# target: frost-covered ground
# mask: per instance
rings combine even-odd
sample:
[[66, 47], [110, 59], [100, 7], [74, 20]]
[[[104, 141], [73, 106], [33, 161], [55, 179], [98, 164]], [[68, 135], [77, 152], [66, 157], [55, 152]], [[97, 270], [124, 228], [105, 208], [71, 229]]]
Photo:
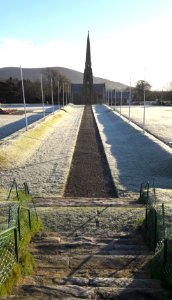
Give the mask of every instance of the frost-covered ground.
[[[22, 129], [25, 130], [26, 123], [23, 105], [3, 105], [3, 107], [2, 108], [10, 111], [14, 110], [17, 112], [14, 114], [0, 114], [0, 139], [2, 139], [12, 134], [17, 131]], [[27, 121], [28, 125], [43, 118], [43, 110], [42, 106], [38, 105], [27, 105], [26, 110]], [[44, 110], [45, 108], [45, 114], [47, 115], [51, 113], [52, 111], [52, 106], [45, 105]], [[56, 111], [59, 107], [56, 105], [54, 108]]]
[[154, 180], [158, 195], [166, 200], [172, 199], [172, 149], [154, 137], [147, 133], [143, 133], [141, 129], [137, 126], [120, 117], [118, 113], [116, 113], [105, 106], [95, 106], [94, 111], [107, 158], [110, 166], [111, 172], [120, 195], [125, 195], [132, 194], [139, 191], [140, 185], [142, 182], [149, 181], [151, 184]]
[[[159, 138], [167, 143], [172, 142], [172, 106], [168, 107], [169, 106], [146, 106], [145, 109], [145, 128], [150, 132]], [[131, 106], [130, 111], [131, 120], [138, 124], [138, 125], [142, 127], [143, 125], [143, 113], [144, 109], [143, 106]], [[127, 117], [128, 119], [129, 113], [129, 107], [127, 106], [122, 106], [121, 109], [121, 114]], [[116, 109], [119, 113], [120, 112], [120, 108], [121, 107], [117, 106]], [[113, 109], [115, 108], [114, 106]]]
[[55, 125], [52, 132], [44, 139], [42, 141], [39, 147], [31, 157], [25, 161], [22, 165], [16, 166], [11, 169], [0, 169], [0, 180], [1, 178], [0, 186], [4, 188], [8, 188], [11, 181], [15, 178], [18, 183], [21, 184], [26, 181], [28, 182], [31, 191], [33, 195], [40, 196], [61, 196], [63, 193], [65, 183], [68, 173], [74, 149], [78, 131], [83, 111], [83, 107], [74, 107], [70, 107], [65, 109], [66, 111], [61, 119]]
[[[166, 200], [172, 199], [172, 149], [148, 133], [143, 134], [143, 131], [137, 126], [129, 122], [118, 114], [105, 106], [95, 106], [94, 111], [107, 158], [109, 163], [112, 175], [120, 196], [127, 195], [138, 196], [139, 189], [141, 183], [148, 180], [151, 182], [155, 180], [158, 196]], [[39, 148], [35, 146], [35, 151], [25, 160], [19, 165], [9, 169], [0, 169], [0, 187], [7, 188], [14, 177], [20, 183], [27, 181], [33, 194], [39, 196], [62, 196], [66, 178], [68, 174], [78, 132], [83, 110], [83, 107], [70, 106], [69, 111], [64, 114], [53, 127], [48, 135], [43, 139], [41, 137]]]

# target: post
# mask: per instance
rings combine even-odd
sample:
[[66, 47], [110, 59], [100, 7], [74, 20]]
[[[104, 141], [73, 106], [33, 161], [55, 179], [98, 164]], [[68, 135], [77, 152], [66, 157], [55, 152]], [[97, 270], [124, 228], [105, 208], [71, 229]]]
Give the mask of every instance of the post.
[[164, 269], [165, 269], [167, 265], [167, 261], [168, 247], [168, 241], [166, 238], [164, 241]]
[[24, 88], [23, 77], [22, 68], [20, 65], [21, 76], [22, 88], [23, 98], [24, 110], [25, 116], [25, 120], [26, 132], [28, 129], [28, 123], [26, 110], [26, 106], [25, 95]]
[[19, 238], [21, 241], [21, 232], [20, 219], [20, 208], [19, 206], [17, 211], [18, 215], [18, 221], [17, 219], [18, 223], [18, 226]]
[[41, 74], [41, 90], [42, 100], [43, 112], [43, 116], [45, 120], [45, 113], [44, 100], [43, 86], [42, 77], [42, 72]]
[[18, 245], [17, 232], [17, 228], [14, 228], [14, 234], [15, 248], [16, 259], [17, 263], [19, 260], [18, 249]]
[[53, 113], [54, 115], [54, 99], [53, 90], [53, 86], [52, 77], [51, 80], [51, 89], [52, 103]]
[[59, 80], [58, 83], [58, 108], [59, 110], [60, 102], [60, 97], [59, 99], [60, 94], [59, 87], [60, 89], [59, 84]]
[[143, 100], [144, 104], [143, 117], [143, 132], [145, 132], [145, 108], [146, 104], [145, 93], [145, 68], [144, 71], [144, 91]]
[[121, 95], [120, 108], [120, 114], [121, 116], [121, 112], [122, 100], [122, 95], [123, 97], [122, 93], [122, 89], [121, 91]]
[[66, 106], [68, 103], [68, 84], [66, 82], [66, 96], [65, 94], [66, 98]]
[[154, 222], [155, 220], [155, 227], [154, 230], [155, 228], [154, 233], [154, 251], [155, 251], [157, 243], [157, 213], [156, 209], [152, 209], [154, 210], [155, 217]]
[[63, 83], [63, 109], [64, 107], [64, 81]]
[[129, 123], [131, 120], [131, 74], [130, 76], [130, 87], [129, 100]]
[[116, 88], [115, 90], [115, 111], [116, 109]]
[[31, 219], [31, 214], [29, 208], [28, 210], [28, 214], [29, 226], [30, 230], [32, 228]]

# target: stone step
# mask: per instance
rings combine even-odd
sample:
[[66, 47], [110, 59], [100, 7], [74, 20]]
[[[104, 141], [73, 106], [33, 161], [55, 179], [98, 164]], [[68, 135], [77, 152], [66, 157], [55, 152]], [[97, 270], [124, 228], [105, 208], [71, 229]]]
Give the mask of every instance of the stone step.
[[53, 273], [55, 278], [60, 278], [77, 276], [82, 277], [88, 278], [105, 277], [130, 277], [137, 276], [137, 278], [149, 278], [149, 256], [141, 255], [120, 255], [116, 256], [110, 255], [76, 255], [72, 256], [62, 255], [36, 255], [37, 265], [36, 275], [40, 278], [53, 278]]
[[85, 278], [94, 279], [98, 277], [122, 278], [149, 279], [150, 279], [150, 274], [149, 270], [141, 270], [128, 268], [122, 269], [113, 269], [115, 270], [109, 269], [105, 269], [107, 270], [101, 269], [97, 269], [93, 270], [89, 269], [81, 269], [83, 270], [78, 269], [78, 270], [74, 272], [70, 272], [72, 271], [68, 269], [63, 269], [49, 268], [47, 265], [44, 269], [44, 267], [39, 266], [36, 270], [36, 275], [33, 276], [34, 280], [34, 281], [42, 283], [48, 282], [51, 283], [57, 280], [65, 278], [69, 276], [69, 277], [74, 276]]
[[156, 289], [161, 287], [160, 281], [158, 280], [153, 280], [149, 278], [125, 278], [127, 277], [119, 278], [107, 278], [103, 277], [101, 278], [97, 277], [93, 278], [73, 277], [66, 277], [62, 278], [54, 277], [53, 276], [49, 278], [47, 277], [40, 277], [36, 275], [31, 278], [26, 278], [25, 281], [25, 286], [26, 284], [39, 285], [53, 285], [51, 284], [58, 285], [75, 285], [82, 286], [99, 287], [103, 287], [124, 288], [128, 288], [126, 287], [135, 288], [154, 288]]
[[114, 241], [114, 240], [108, 243], [100, 242], [94, 243], [96, 242], [90, 241], [77, 241], [65, 242], [63, 241], [60, 243], [53, 240], [53, 241], [49, 239], [48, 241], [43, 241], [38, 243], [34, 243], [34, 245], [30, 247], [30, 249], [34, 255], [38, 254], [48, 254], [53, 255], [58, 254], [62, 254], [62, 253], [70, 255], [75, 254], [96, 254], [118, 255], [127, 254], [134, 255], [134, 254], [138, 255], [140, 254], [145, 255], [150, 253], [146, 246], [142, 244], [130, 244], [123, 240], [119, 241], [120, 240]]
[[80, 197], [78, 198], [76, 197], [71, 198], [69, 197], [46, 198], [34, 198], [34, 200], [36, 207], [56, 207], [60, 206], [61, 207], [65, 206], [70, 207], [75, 207], [86, 206], [95, 207], [93, 206], [99, 207], [103, 206], [104, 207], [124, 207], [131, 206], [139, 208], [140, 207], [144, 207], [144, 205], [138, 202], [138, 195], [136, 195], [135, 199], [129, 197], [111, 198], [90, 198], [84, 197], [86, 198]]
[[34, 285], [24, 286], [24, 285], [20, 288], [20, 292], [16, 298], [16, 296], [8, 298], [8, 299], [38, 299], [42, 299], [46, 300], [51, 299], [90, 299], [101, 300], [101, 299], [128, 300], [160, 300], [164, 299], [166, 300], [170, 300], [169, 295], [160, 288], [135, 288], [129, 287], [125, 288], [105, 287], [83, 287], [76, 285], [58, 285], [60, 286], [50, 285], [45, 286], [39, 285]]

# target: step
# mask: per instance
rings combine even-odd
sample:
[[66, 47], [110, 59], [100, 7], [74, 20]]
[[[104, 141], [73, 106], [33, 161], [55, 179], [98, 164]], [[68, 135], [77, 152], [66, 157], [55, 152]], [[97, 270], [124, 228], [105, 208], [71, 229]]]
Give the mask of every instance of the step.
[[160, 288], [135, 288], [129, 287], [125, 288], [105, 287], [98, 287], [94, 288], [90, 287], [83, 287], [75, 285], [61, 285], [57, 286], [53, 285], [42, 286], [36, 285], [32, 285], [28, 286], [24, 286], [20, 289], [20, 293], [17, 298], [11, 298], [14, 299], [21, 299], [20, 296], [24, 296], [24, 299], [29, 299], [28, 296], [32, 299], [57, 299], [104, 299], [109, 300], [107, 299], [122, 300], [149, 300], [147, 299], [154, 300], [170, 300], [167, 292], [165, 292]]
[[123, 277], [121, 278], [111, 278], [107, 277], [107, 278], [103, 277], [99, 278], [99, 277], [92, 278], [74, 277], [66, 277], [62, 278], [54, 277], [50, 275], [50, 277], [40, 277], [36, 275], [31, 278], [26, 278], [24, 282], [25, 284], [40, 285], [75, 285], [82, 286], [99, 287], [103, 287], [124, 288], [128, 288], [126, 287], [135, 288], [154, 288], [156, 289], [161, 287], [160, 281], [158, 280], [153, 280], [149, 278], [134, 278], [136, 277], [130, 278]]
[[35, 256], [37, 253], [42, 254], [51, 254], [49, 255], [61, 254], [63, 254], [61, 253], [73, 255], [71, 254], [85, 254], [85, 255], [89, 253], [94, 254], [105, 254], [110, 255], [131, 254], [129, 255], [140, 254], [145, 255], [150, 253], [148, 249], [144, 245], [134, 244], [129, 244], [121, 242], [120, 244], [119, 242], [115, 243], [114, 241], [109, 243], [109, 244], [102, 243], [84, 242], [83, 241], [77, 242], [63, 242], [59, 243], [53, 242], [52, 241], [48, 242], [47, 241], [45, 242], [41, 242], [30, 247], [30, 249]]

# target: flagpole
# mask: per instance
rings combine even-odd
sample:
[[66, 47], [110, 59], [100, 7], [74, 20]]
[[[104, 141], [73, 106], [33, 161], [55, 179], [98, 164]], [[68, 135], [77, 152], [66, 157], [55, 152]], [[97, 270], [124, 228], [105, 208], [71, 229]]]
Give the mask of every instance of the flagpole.
[[144, 102], [143, 118], [143, 132], [145, 132], [145, 112], [146, 114], [145, 107], [146, 109], [145, 105], [146, 107], [145, 94], [145, 68], [144, 70], [144, 96], [143, 94], [144, 98], [143, 100]]
[[26, 106], [25, 95], [24, 88], [23, 77], [22, 68], [20, 65], [21, 77], [22, 86], [23, 100], [24, 108], [25, 116], [25, 120], [26, 132], [28, 129], [28, 123], [26, 110]]
[[51, 89], [52, 103], [53, 113], [54, 115], [54, 99], [53, 90], [53, 86], [52, 77], [51, 80]]
[[42, 72], [41, 74], [41, 90], [42, 100], [43, 112], [43, 116], [45, 120], [45, 113], [44, 100], [43, 86], [42, 77]]
[[131, 119], [131, 74], [130, 77], [130, 87], [129, 100], [129, 123]]

